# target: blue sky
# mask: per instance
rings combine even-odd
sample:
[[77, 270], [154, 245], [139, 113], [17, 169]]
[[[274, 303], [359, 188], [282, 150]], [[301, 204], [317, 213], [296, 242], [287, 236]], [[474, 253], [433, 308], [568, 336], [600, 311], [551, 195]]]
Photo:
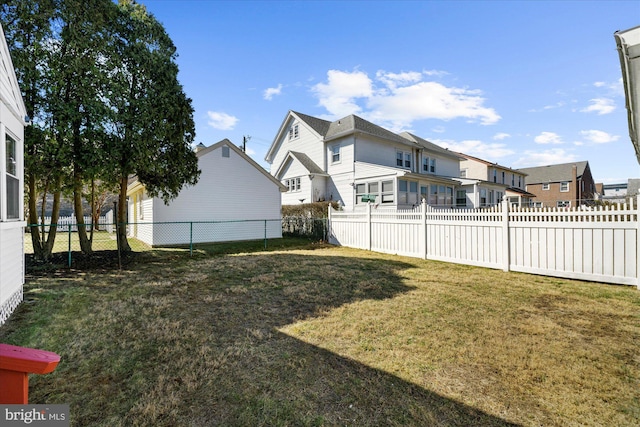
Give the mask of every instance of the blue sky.
[[245, 136], [251, 136], [246, 150], [258, 163], [269, 169], [264, 157], [289, 109], [332, 121], [352, 113], [394, 131], [408, 130], [439, 145], [514, 168], [588, 160], [596, 182], [616, 183], [640, 176], [640, 170], [629, 136], [620, 67], [613, 33], [640, 25], [640, 1], [264, 1], [142, 0], [149, 11], [164, 25], [178, 49], [181, 82], [195, 109], [196, 140], [208, 146], [226, 137], [239, 146]]

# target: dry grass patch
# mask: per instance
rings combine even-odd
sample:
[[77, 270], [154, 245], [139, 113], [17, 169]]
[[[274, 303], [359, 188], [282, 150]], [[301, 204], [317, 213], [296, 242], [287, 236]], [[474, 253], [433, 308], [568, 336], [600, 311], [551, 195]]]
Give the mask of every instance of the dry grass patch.
[[71, 403], [72, 425], [160, 425], [303, 426], [342, 425], [636, 425], [640, 419], [639, 382], [640, 295], [636, 289], [510, 273], [332, 247], [315, 246], [304, 249], [187, 258], [175, 251], [149, 251], [120, 273], [74, 274], [31, 278], [26, 289], [26, 301], [0, 330], [0, 341], [59, 352], [63, 359], [55, 373], [31, 378], [32, 403]]

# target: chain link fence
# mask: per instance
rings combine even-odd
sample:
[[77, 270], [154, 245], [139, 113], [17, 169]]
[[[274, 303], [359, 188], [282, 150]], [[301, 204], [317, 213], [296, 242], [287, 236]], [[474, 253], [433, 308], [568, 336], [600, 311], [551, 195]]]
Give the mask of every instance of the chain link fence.
[[[204, 248], [210, 251], [212, 246], [222, 243], [254, 241], [261, 244], [264, 249], [268, 248], [269, 242], [286, 237], [302, 237], [316, 241], [327, 241], [327, 218], [287, 217], [282, 219], [196, 222], [145, 222], [118, 224], [118, 227], [127, 227], [127, 240], [133, 252], [147, 251], [155, 247], [174, 247], [188, 249], [191, 255], [197, 248]], [[91, 258], [94, 264], [102, 262], [109, 264], [119, 259], [116, 229], [116, 224], [101, 222], [95, 229], [89, 221], [84, 226], [91, 244], [91, 255], [82, 254], [77, 223], [67, 220], [57, 224], [30, 224], [26, 226], [24, 244], [27, 261], [27, 270], [35, 264], [53, 263], [82, 268], [81, 264]], [[44, 246], [53, 225], [56, 231], [55, 242], [48, 260], [37, 260], [34, 255], [33, 238], [39, 236], [40, 246]]]

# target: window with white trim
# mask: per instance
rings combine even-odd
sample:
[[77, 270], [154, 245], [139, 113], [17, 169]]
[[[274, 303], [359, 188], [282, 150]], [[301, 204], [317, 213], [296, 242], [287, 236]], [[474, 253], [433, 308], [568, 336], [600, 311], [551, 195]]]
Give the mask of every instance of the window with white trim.
[[6, 167], [5, 171], [6, 177], [6, 198], [7, 202], [6, 207], [6, 218], [11, 220], [20, 219], [20, 180], [18, 176], [17, 157], [18, 154], [16, 141], [6, 133], [5, 145], [6, 161]]
[[332, 164], [339, 163], [340, 163], [340, 144], [336, 144], [331, 146], [331, 158]]
[[296, 192], [301, 190], [301, 181], [300, 177], [296, 177], [298, 178], [292, 178], [284, 180], [283, 184], [288, 188], [288, 192]]
[[436, 159], [434, 158], [430, 158], [429, 167], [429, 172], [433, 174], [437, 173], [436, 172]]
[[362, 196], [366, 194], [366, 195], [375, 196], [375, 203], [377, 203], [381, 200], [381, 196], [379, 192], [380, 183], [376, 181], [377, 182], [359, 183], [355, 185], [356, 197], [356, 204], [366, 204], [367, 202], [362, 202]]
[[393, 203], [394, 201], [394, 185], [393, 181], [384, 181], [380, 184], [382, 185], [381, 199], [381, 203]]
[[464, 190], [456, 190], [456, 206], [459, 207], [466, 207], [467, 198], [466, 195], [466, 191]]
[[396, 151], [396, 166], [406, 168], [411, 168], [411, 163], [412, 155], [410, 152], [398, 151], [400, 150]]
[[466, 178], [467, 176], [467, 169], [461, 169], [460, 172], [460, 177], [462, 178]]
[[568, 208], [571, 206], [571, 202], [566, 200], [562, 201], [557, 201], [556, 205], [560, 208]]
[[289, 130], [289, 140], [295, 139], [299, 137], [299, 125], [297, 124], [295, 124], [291, 126]]
[[548, 183], [543, 183], [542, 186], [542, 190], [545, 190], [546, 191], [550, 189], [550, 184]]
[[560, 191], [563, 192], [568, 192], [569, 190], [569, 182], [565, 181], [560, 183]]

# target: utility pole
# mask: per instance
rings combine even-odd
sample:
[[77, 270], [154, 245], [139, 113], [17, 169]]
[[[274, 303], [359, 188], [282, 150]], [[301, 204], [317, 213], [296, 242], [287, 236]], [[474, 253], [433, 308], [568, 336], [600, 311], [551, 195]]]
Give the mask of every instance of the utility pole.
[[242, 149], [246, 154], [246, 144], [251, 138], [251, 136], [243, 136], [243, 145]]

